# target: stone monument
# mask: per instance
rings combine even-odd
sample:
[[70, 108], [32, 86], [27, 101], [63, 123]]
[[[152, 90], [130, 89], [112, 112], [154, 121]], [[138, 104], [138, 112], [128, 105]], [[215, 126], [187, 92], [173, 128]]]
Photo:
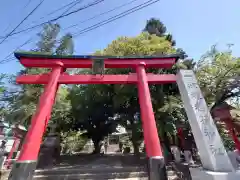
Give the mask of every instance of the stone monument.
[[198, 179], [206, 179], [204, 180], [213, 179], [219, 179], [234, 180], [240, 179], [240, 173], [235, 170], [228, 156], [222, 141], [215, 124], [212, 118], [207, 105], [205, 101], [194, 74], [193, 70], [180, 70], [177, 76], [177, 82], [183, 102], [189, 121], [194, 137], [200, 156], [203, 167], [203, 169], [195, 169], [191, 172], [193, 180]]

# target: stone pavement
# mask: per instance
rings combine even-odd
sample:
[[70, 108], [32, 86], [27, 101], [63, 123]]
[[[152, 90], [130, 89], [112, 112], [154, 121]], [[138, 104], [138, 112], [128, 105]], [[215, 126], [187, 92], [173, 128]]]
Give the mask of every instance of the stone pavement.
[[[65, 159], [64, 166], [62, 163], [58, 166], [52, 168], [37, 170], [35, 172], [35, 178], [33, 179], [40, 180], [80, 180], [85, 179], [90, 180], [104, 180], [108, 179], [123, 180], [148, 180], [146, 165], [146, 160], [144, 156], [137, 157], [132, 155], [112, 154], [113, 155], [94, 156], [96, 158], [89, 156], [89, 161], [84, 160], [83, 162], [81, 157], [75, 157], [75, 164], [71, 164], [71, 161], [67, 164]], [[168, 172], [169, 180], [176, 180], [177, 178], [175, 172], [169, 169]], [[77, 163], [77, 158], [79, 158], [79, 162]]]

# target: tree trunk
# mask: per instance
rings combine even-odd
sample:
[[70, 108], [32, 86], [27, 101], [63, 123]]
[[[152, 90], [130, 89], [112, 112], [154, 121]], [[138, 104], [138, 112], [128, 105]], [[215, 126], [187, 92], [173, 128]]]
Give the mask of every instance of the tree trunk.
[[92, 139], [94, 145], [94, 149], [93, 154], [97, 154], [100, 153], [101, 146], [100, 145], [100, 140], [96, 140]]
[[171, 153], [171, 149], [169, 139], [167, 135], [167, 132], [164, 132], [163, 139], [165, 147], [168, 152], [168, 157], [166, 157], [167, 159], [172, 160], [173, 159], [173, 155]]
[[140, 151], [139, 153], [139, 147], [138, 143], [133, 141], [134, 154], [137, 155], [139, 155]]

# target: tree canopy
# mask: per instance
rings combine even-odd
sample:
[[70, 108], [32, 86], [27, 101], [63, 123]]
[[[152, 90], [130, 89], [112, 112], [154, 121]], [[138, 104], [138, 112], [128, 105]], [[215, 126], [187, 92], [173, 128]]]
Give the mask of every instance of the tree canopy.
[[217, 106], [226, 101], [232, 98], [240, 97], [240, 58], [233, 57], [231, 51], [221, 52], [218, 51], [214, 45], [211, 50], [206, 53], [198, 63], [196, 72], [201, 88], [204, 93], [204, 95], [208, 102], [213, 107]]
[[[6, 118], [9, 122], [14, 123], [19, 123], [24, 124], [27, 126], [29, 125], [31, 117], [36, 110], [36, 106], [38, 102], [38, 98], [43, 91], [43, 85], [18, 85], [18, 91], [13, 93], [11, 91], [6, 98], [5, 96], [5, 101], [7, 101], [9, 105], [9, 113]], [[39, 40], [36, 45], [37, 46], [27, 53], [40, 54], [61, 54], [59, 55], [73, 53], [73, 43], [71, 35], [67, 34], [61, 37], [58, 43], [58, 38], [60, 31], [60, 26], [57, 24], [48, 24], [44, 26], [42, 31], [38, 34]], [[70, 104], [65, 100], [67, 96], [65, 94], [69, 92], [63, 87], [59, 89], [52, 115], [52, 119], [51, 123], [53, 122], [57, 122], [61, 120], [65, 120], [67, 115], [61, 114], [66, 112], [61, 110], [61, 108], [67, 109]], [[44, 73], [49, 71], [48, 69], [32, 68], [26, 68], [17, 74], [37, 74]]]
[[[140, 109], [138, 101], [138, 93], [136, 85], [93, 85], [81, 86], [77, 85], [72, 88], [73, 95], [71, 99], [76, 104], [72, 105], [75, 119], [81, 122], [82, 127], [90, 133], [94, 132], [101, 141], [107, 134], [112, 132], [112, 129], [105, 125], [111, 123], [116, 125], [116, 121], [132, 131], [132, 134], [130, 138], [132, 140], [135, 152], [137, 153], [142, 135], [141, 122], [139, 114], [140, 113]], [[172, 45], [165, 37], [160, 37], [153, 34], [152, 35], [147, 32], [144, 32], [135, 37], [120, 37], [114, 41], [101, 51], [96, 52], [97, 55], [110, 55], [119, 56], [142, 55], [147, 55], [168, 54], [175, 53], [176, 49]], [[170, 96], [178, 93], [176, 85], [169, 84], [171, 85], [154, 85], [150, 86], [155, 114], [159, 123], [163, 123], [165, 117], [168, 116], [169, 118], [174, 116], [165, 114], [161, 111], [161, 107], [169, 103]], [[133, 70], [130, 69], [106, 69], [104, 74], [127, 74]], [[186, 66], [183, 64], [181, 65], [176, 65], [172, 70], [154, 69], [150, 69], [149, 72], [160, 73], [175, 73], [180, 66], [182, 68]], [[172, 129], [170, 120], [166, 121], [165, 126], [159, 126], [161, 130], [165, 129], [166, 132]], [[107, 129], [104, 129], [105, 133], [101, 132], [102, 130], [100, 126], [99, 121], [103, 123]], [[102, 116], [98, 114], [97, 106]], [[78, 105], [79, 101], [82, 105]], [[175, 110], [170, 111], [175, 113]], [[84, 121], [84, 123], [80, 121]]]

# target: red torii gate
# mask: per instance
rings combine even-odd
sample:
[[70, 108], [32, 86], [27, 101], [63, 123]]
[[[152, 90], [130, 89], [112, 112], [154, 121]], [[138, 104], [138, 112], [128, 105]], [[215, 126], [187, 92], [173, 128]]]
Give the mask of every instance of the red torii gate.
[[[171, 68], [181, 56], [177, 55], [163, 56], [125, 57], [103, 56], [67, 56], [26, 54], [22, 53], [15, 53], [15, 55], [23, 66], [27, 68], [50, 68], [51, 72], [40, 75], [21, 75], [15, 80], [20, 84], [45, 84], [44, 91], [40, 97], [38, 106], [35, 115], [33, 115], [30, 126], [20, 153], [19, 158], [13, 167], [9, 177], [12, 180], [27, 179], [27, 180], [32, 178], [35, 170], [39, 151], [43, 135], [46, 129], [46, 125], [50, 117], [56, 94], [59, 84], [137, 84], [142, 123], [143, 124], [144, 140], [146, 147], [146, 152], [149, 159], [149, 175], [151, 180], [159, 179], [163, 180], [167, 180], [166, 170], [155, 121], [148, 84], [153, 84], [176, 83], [176, 76], [172, 74], [161, 74], [163, 75], [146, 73], [145, 68]], [[136, 73], [133, 73], [126, 75], [70, 75], [64, 72], [66, 68], [92, 68], [94, 60], [104, 60], [104, 64], [105, 68], [131, 68], [136, 70]]]

